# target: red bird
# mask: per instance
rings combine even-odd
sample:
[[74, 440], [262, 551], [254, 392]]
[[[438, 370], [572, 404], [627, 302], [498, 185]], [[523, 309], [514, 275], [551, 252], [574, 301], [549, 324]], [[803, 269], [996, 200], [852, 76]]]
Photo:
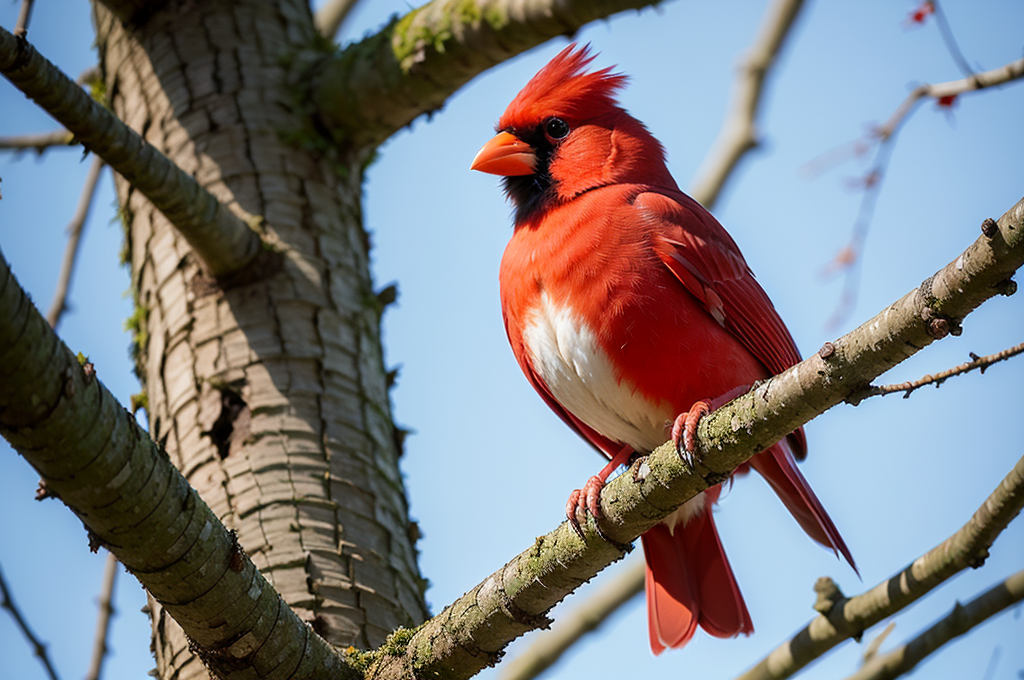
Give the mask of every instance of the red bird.
[[[479, 151], [471, 168], [504, 176], [504, 187], [515, 209], [514, 232], [501, 261], [500, 286], [505, 327], [516, 359], [541, 398], [574, 430], [611, 460], [607, 466], [570, 497], [566, 512], [575, 527], [587, 511], [600, 517], [599, 492], [610, 473], [636, 453], [648, 453], [669, 437], [692, 453], [697, 420], [716, 402], [801, 360], [794, 341], [730, 236], [708, 211], [680, 190], [667, 169], [663, 148], [644, 126], [619, 106], [614, 96], [627, 79], [607, 69], [586, 73], [593, 56], [571, 44], [546, 65], [513, 100], [495, 127], [500, 132]], [[691, 500], [642, 536], [647, 566], [646, 583], [650, 641], [654, 653], [687, 644], [699, 625], [718, 638], [752, 633], [753, 625], [715, 529], [711, 508], [722, 490], [719, 484]], [[855, 563], [837, 530], [793, 460], [805, 456], [806, 443], [802, 428], [752, 459], [749, 464], [765, 478], [810, 537]]]

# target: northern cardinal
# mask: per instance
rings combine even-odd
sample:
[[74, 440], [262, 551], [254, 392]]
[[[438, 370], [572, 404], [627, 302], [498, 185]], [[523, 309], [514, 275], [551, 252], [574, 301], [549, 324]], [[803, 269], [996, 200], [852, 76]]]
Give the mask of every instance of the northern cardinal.
[[[504, 188], [514, 207], [514, 232], [501, 261], [500, 284], [504, 323], [515, 357], [532, 385], [552, 410], [611, 462], [570, 497], [566, 514], [575, 527], [587, 511], [600, 517], [599, 493], [609, 474], [632, 456], [649, 452], [672, 436], [680, 453], [692, 452], [697, 422], [712, 404], [801, 360], [791, 335], [749, 269], [733, 239], [707, 210], [680, 190], [667, 169], [663, 148], [642, 124], [619, 106], [614, 96], [627, 79], [607, 68], [588, 74], [589, 48], [570, 45], [545, 66], [512, 101], [496, 125], [498, 132], [473, 159], [472, 169], [504, 176]], [[646, 589], [650, 642], [654, 654], [687, 644], [699, 625], [715, 637], [752, 633], [751, 619], [721, 544], [711, 510], [721, 491], [721, 484], [692, 499], [642, 536], [646, 562]], [[749, 464], [765, 478], [810, 537], [855, 563], [838, 531], [794, 463], [807, 452], [802, 428], [753, 458]]]

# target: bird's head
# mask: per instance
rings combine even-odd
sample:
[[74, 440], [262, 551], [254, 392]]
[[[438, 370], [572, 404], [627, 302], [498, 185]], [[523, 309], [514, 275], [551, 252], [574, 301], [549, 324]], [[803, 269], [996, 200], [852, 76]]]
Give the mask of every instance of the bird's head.
[[471, 165], [472, 169], [504, 176], [505, 190], [516, 207], [516, 224], [521, 223], [543, 207], [570, 200], [582, 193], [605, 185], [629, 183], [676, 187], [666, 167], [662, 147], [643, 125], [619, 106], [614, 94], [626, 83], [626, 76], [612, 73], [610, 67], [589, 73], [584, 71], [594, 58], [586, 46], [578, 48], [574, 43], [563, 50], [534, 76], [510, 104], [495, 126], [499, 133], [480, 149]]

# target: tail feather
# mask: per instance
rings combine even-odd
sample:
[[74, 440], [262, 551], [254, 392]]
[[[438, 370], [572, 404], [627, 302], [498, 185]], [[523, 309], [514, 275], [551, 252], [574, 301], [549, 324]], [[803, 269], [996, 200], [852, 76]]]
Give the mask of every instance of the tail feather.
[[[752, 622], [718, 536], [711, 512], [712, 498], [707, 498], [705, 511], [693, 517], [684, 525], [677, 525], [673, 533], [665, 524], [660, 524], [647, 531], [642, 537], [647, 566], [645, 578], [651, 650], [657, 655], [666, 648], [681, 648], [693, 637], [698, 624], [715, 637], [730, 637], [753, 632]], [[710, 489], [707, 495], [717, 497]]]
[[667, 648], [682, 647], [692, 638], [697, 628], [699, 609], [698, 595], [690, 577], [682, 547], [666, 526], [660, 523], [641, 536], [646, 563], [645, 582], [649, 635], [652, 652], [657, 655]]
[[855, 571], [859, 575], [854, 559], [838, 530], [798, 468], [785, 439], [771, 448], [755, 456], [750, 462], [751, 466], [761, 474], [769, 484], [799, 524], [812, 539], [842, 555]]

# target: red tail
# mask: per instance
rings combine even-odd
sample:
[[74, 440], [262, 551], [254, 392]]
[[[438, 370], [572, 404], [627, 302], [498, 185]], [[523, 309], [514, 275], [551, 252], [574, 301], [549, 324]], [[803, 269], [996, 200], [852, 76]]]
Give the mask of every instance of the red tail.
[[787, 440], [783, 440], [771, 448], [755, 456], [750, 462], [751, 466], [762, 475], [806, 533], [814, 540], [844, 557], [854, 570], [859, 575], [854, 559], [834, 524], [798, 468], [790, 451]]
[[730, 637], [753, 632], [752, 622], [718, 536], [711, 512], [711, 507], [721, 491], [719, 486], [706, 491], [706, 509], [683, 525], [677, 524], [673, 533], [666, 524], [660, 524], [647, 531], [642, 537], [647, 569], [645, 581], [651, 649], [656, 655], [666, 648], [683, 647], [693, 636], [698, 624], [715, 637]]
[[[651, 649], [657, 655], [665, 649], [682, 647], [692, 638], [698, 625], [715, 637], [730, 637], [753, 632], [752, 622], [718, 536], [711, 510], [722, 489], [718, 485], [705, 492], [705, 510], [684, 524], [677, 524], [673, 532], [663, 523], [647, 531], [642, 537], [647, 568], [645, 581]], [[764, 477], [805, 532], [816, 541], [842, 555], [856, 572], [857, 568], [849, 550], [832, 521], [798, 469], [785, 440], [751, 459], [750, 465]]]

